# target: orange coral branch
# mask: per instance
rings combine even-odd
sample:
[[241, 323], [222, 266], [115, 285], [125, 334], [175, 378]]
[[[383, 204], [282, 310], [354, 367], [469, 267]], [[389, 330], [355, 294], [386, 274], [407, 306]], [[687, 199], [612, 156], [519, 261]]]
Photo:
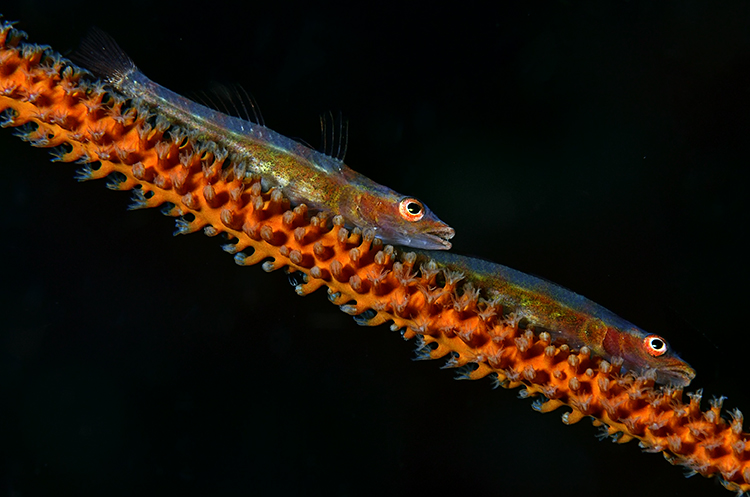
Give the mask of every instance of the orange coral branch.
[[242, 182], [226, 155], [210, 144], [201, 143], [134, 104], [128, 105], [122, 98], [82, 79], [82, 75], [50, 51], [20, 43], [21, 35], [6, 25], [0, 32], [0, 110], [8, 126], [23, 127], [22, 137], [38, 147], [59, 147], [58, 161], [100, 162], [100, 168], [85, 171], [84, 179], [102, 178], [118, 172], [122, 179], [112, 185], [121, 190], [137, 189], [136, 207], [154, 207], [167, 202], [174, 204], [171, 215], [192, 217], [179, 225], [181, 233], [203, 229], [209, 236], [225, 232], [234, 242], [224, 247], [243, 265], [262, 263], [266, 272], [282, 268], [303, 273], [306, 280], [296, 287], [301, 296], [327, 286], [331, 301], [362, 324], [375, 325], [392, 321], [394, 329], [404, 329], [404, 338], [415, 338], [425, 359], [452, 355], [451, 366], [466, 366], [465, 377], [476, 379], [492, 374], [503, 388], [524, 387], [523, 396], [544, 396], [533, 405], [542, 413], [564, 406], [572, 409], [563, 419], [570, 424], [590, 415], [622, 443], [636, 437], [647, 451], [662, 452], [669, 461], [706, 476], [718, 476], [729, 490], [750, 491], [750, 448], [741, 413], [735, 409], [727, 420], [721, 416], [721, 400], [712, 400], [709, 410], [701, 411], [701, 393], [691, 394], [685, 404], [682, 389], [655, 388], [653, 378], [619, 374], [619, 366], [592, 356], [587, 348], [576, 351], [552, 343], [549, 334], [523, 329], [513, 315], [503, 317], [502, 308], [482, 296], [463, 275], [455, 274], [424, 257], [382, 245], [371, 232], [347, 231], [336, 218], [332, 226], [319, 216], [309, 216], [304, 205], [292, 209], [279, 191], [262, 192], [259, 181]]

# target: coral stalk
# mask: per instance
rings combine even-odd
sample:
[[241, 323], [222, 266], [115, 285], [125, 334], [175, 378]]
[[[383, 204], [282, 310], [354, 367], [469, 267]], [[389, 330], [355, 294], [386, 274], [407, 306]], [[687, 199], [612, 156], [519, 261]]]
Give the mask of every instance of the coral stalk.
[[522, 388], [522, 397], [539, 397], [533, 407], [543, 413], [565, 406], [571, 410], [563, 418], [568, 425], [590, 416], [621, 443], [637, 438], [645, 451], [662, 452], [668, 461], [708, 477], [717, 476], [728, 490], [750, 491], [750, 448], [741, 413], [736, 409], [723, 418], [721, 398], [712, 400], [707, 410], [701, 410], [701, 392], [684, 395], [681, 389], [654, 386], [654, 375], [621, 374], [618, 361], [606, 361], [585, 347], [578, 350], [554, 343], [548, 333], [536, 333], [477, 288], [469, 274], [455, 272], [423, 255], [382, 245], [372, 231], [346, 230], [340, 217], [329, 220], [320, 215], [310, 215], [304, 205], [293, 207], [279, 190], [262, 191], [260, 178], [245, 180], [245, 171], [212, 142], [202, 142], [159, 116], [157, 112], [104, 88], [49, 49], [22, 43], [23, 35], [6, 23], [0, 29], [0, 114], [2, 125], [15, 127], [20, 137], [38, 147], [54, 147], [55, 161], [98, 164], [85, 167], [79, 179], [113, 178], [110, 188], [136, 191], [134, 208], [154, 207], [168, 203], [181, 234], [202, 230], [210, 236], [225, 234], [231, 242], [222, 247], [241, 265], [261, 264], [265, 271], [284, 269], [305, 275], [295, 291], [302, 296], [326, 286], [331, 301], [363, 325], [390, 323], [408, 339], [416, 339], [420, 358], [449, 357], [449, 365], [462, 368], [462, 376], [473, 380], [492, 375], [504, 388]]

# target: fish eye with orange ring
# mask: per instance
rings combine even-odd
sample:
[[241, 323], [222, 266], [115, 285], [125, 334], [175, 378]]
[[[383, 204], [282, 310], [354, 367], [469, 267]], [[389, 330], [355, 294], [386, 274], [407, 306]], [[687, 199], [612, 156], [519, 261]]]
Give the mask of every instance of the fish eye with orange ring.
[[667, 341], [658, 335], [652, 334], [647, 336], [643, 340], [643, 344], [645, 349], [648, 354], [654, 357], [658, 357], [663, 355], [667, 352], [668, 348]]
[[422, 203], [418, 200], [414, 198], [405, 198], [399, 202], [399, 212], [402, 218], [408, 221], [415, 222], [420, 220], [424, 217], [425, 209]]

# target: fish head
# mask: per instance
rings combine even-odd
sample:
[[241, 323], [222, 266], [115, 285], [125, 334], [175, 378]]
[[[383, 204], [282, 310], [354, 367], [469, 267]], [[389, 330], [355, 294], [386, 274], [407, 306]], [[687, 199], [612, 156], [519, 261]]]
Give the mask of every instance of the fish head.
[[[675, 353], [664, 338], [655, 334], [649, 334], [637, 327], [634, 326], [625, 330], [617, 330], [621, 339], [618, 345], [604, 343], [605, 350], [623, 358], [623, 367], [628, 370], [640, 372], [652, 370], [656, 373], [655, 383], [673, 385], [679, 387], [687, 387], [696, 375], [695, 370]], [[615, 334], [608, 333], [607, 336], [614, 336]]]
[[374, 230], [377, 237], [381, 239], [384, 243], [428, 250], [447, 250], [451, 248], [450, 240], [455, 234], [455, 230], [441, 220], [421, 201], [413, 197], [401, 196], [395, 193], [369, 202], [365, 199], [357, 206], [364, 225]]
[[425, 250], [448, 250], [452, 246], [449, 241], [455, 234], [454, 229], [442, 221], [420, 200], [414, 197], [401, 194], [362, 175], [341, 164], [341, 172], [336, 177], [337, 186], [335, 200], [327, 202], [331, 207], [332, 212], [342, 216], [348, 226], [371, 230], [383, 243]]

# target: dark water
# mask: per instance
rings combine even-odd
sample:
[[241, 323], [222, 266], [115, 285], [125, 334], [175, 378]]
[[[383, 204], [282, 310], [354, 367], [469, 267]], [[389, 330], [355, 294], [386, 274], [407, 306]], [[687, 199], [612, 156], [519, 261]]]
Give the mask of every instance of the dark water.
[[[747, 3], [647, 2], [503, 2], [503, 7], [373, 4], [242, 3], [195, 8], [176, 3], [36, 2], [2, 6], [6, 18], [19, 20], [33, 41], [70, 51], [92, 24], [109, 31], [152, 79], [182, 93], [208, 88], [211, 81], [242, 84], [256, 95], [270, 128], [318, 144], [317, 115], [340, 110], [351, 120], [348, 164], [401, 192], [417, 195], [456, 230], [455, 251], [484, 257], [553, 280], [591, 298], [645, 329], [664, 335], [699, 372], [694, 385], [710, 395], [729, 395], [726, 406], [750, 410], [747, 382], [747, 175], [750, 122], [750, 7]], [[730, 495], [711, 480], [685, 478], [658, 455], [642, 454], [634, 442], [623, 446], [598, 442], [588, 421], [566, 428], [557, 414], [538, 415], [512, 391], [491, 391], [489, 382], [457, 382], [436, 363], [411, 363], [411, 346], [385, 327], [361, 329], [319, 295], [297, 298], [284, 275], [235, 266], [216, 241], [198, 235], [172, 238], [172, 222], [154, 211], [126, 212], [129, 195], [106, 191], [103, 182], [76, 184], [72, 165], [55, 164], [4, 129], [0, 135], [3, 196], [0, 363], [0, 493], [17, 496], [52, 495], [611, 495]]]

